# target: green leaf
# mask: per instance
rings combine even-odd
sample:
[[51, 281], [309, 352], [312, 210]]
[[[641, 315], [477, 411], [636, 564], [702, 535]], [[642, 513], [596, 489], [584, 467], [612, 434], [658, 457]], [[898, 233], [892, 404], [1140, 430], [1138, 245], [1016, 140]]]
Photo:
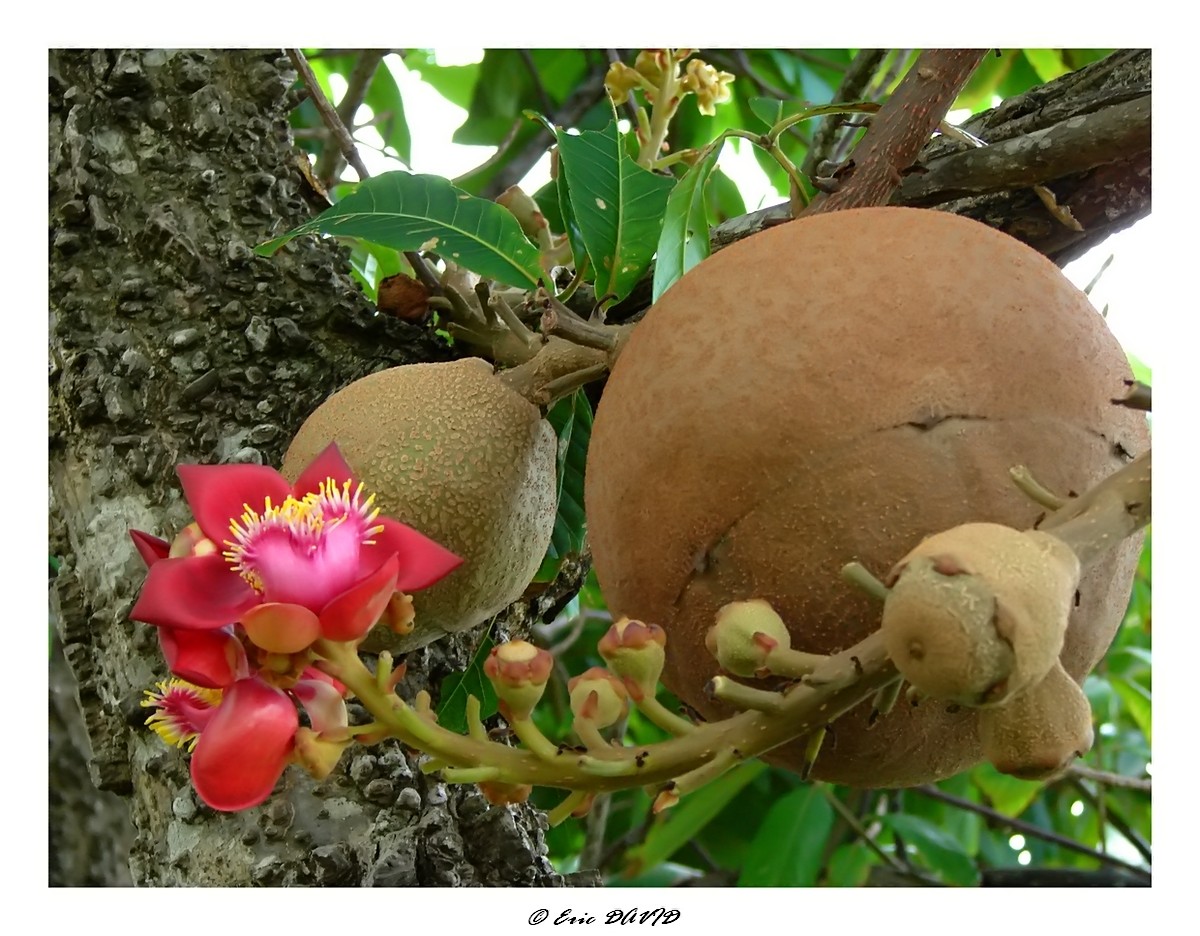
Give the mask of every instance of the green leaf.
[[827, 869], [825, 883], [830, 886], [843, 887], [856, 887], [864, 885], [868, 878], [871, 867], [879, 862], [877, 855], [860, 840], [837, 847], [831, 857]]
[[740, 765], [680, 800], [679, 804], [662, 814], [651, 827], [643, 843], [628, 853], [625, 874], [637, 875], [664, 862], [690, 841], [710, 822], [728, 806], [741, 790], [768, 768], [763, 762], [755, 760]]
[[1025, 58], [1032, 67], [1038, 78], [1042, 82], [1049, 82], [1067, 73], [1071, 70], [1064, 61], [1061, 50], [1051, 49], [1024, 49], [1023, 53]]
[[725, 220], [747, 213], [747, 206], [735, 182], [718, 167], [710, 177], [708, 187], [708, 207], [710, 224], [717, 224]]
[[302, 234], [316, 233], [355, 237], [402, 251], [436, 248], [439, 254], [480, 275], [508, 285], [529, 288], [537, 287], [541, 274], [538, 249], [525, 237], [512, 213], [493, 202], [471, 196], [441, 177], [393, 171], [362, 181], [353, 193], [312, 220], [254, 249], [259, 256], [269, 256], [290, 240]]
[[491, 717], [498, 709], [498, 700], [490, 681], [483, 672], [483, 666], [494, 644], [489, 630], [482, 638], [466, 669], [462, 672], [450, 674], [442, 681], [440, 689], [440, 702], [437, 709], [438, 723], [444, 728], [461, 734], [467, 732], [467, 697], [473, 694], [481, 703], [481, 718]]
[[669, 862], [664, 862], [632, 877], [626, 877], [618, 875], [610, 877], [605, 883], [609, 886], [632, 887], [675, 887], [702, 876], [701, 872], [694, 868]]
[[882, 822], [904, 838], [905, 844], [914, 848], [931, 869], [941, 874], [946, 881], [965, 886], [972, 886], [978, 883], [978, 870], [971, 858], [957, 841], [940, 828], [920, 817], [903, 814], [892, 814], [881, 818]]
[[1016, 817], [1023, 813], [1036, 798], [1042, 788], [1042, 784], [1034, 781], [1026, 781], [1001, 773], [989, 763], [984, 763], [972, 770], [972, 779], [994, 808], [1007, 816]]
[[386, 147], [393, 149], [405, 164], [411, 164], [411, 134], [405, 115], [403, 100], [399, 87], [386, 63], [381, 62], [374, 75], [364, 101], [372, 110], [377, 121], [375, 125], [383, 140]]
[[776, 801], [756, 833], [738, 881], [738, 886], [763, 887], [802, 887], [815, 885], [822, 868], [822, 854], [834, 820], [833, 810], [819, 786], [810, 785], [798, 788]]
[[405, 58], [405, 67], [418, 73], [421, 79], [432, 87], [448, 101], [465, 110], [469, 109], [474, 91], [480, 75], [481, 63], [449, 66], [438, 65], [434, 63], [431, 50], [409, 50]]
[[1114, 690], [1120, 698], [1123, 705], [1146, 738], [1147, 742], [1152, 743], [1152, 716], [1151, 691], [1132, 680], [1121, 677], [1113, 677], [1110, 681]]
[[589, 264], [589, 257], [584, 237], [572, 205], [571, 196], [566, 174], [560, 165], [557, 176], [553, 183], [556, 187], [558, 203], [564, 227], [572, 253], [573, 262], [577, 273]]
[[704, 158], [689, 168], [668, 196], [662, 232], [659, 237], [653, 282], [652, 302], [656, 302], [685, 273], [710, 255], [710, 237], [705, 198], [706, 184], [716, 165], [721, 147], [713, 148]]
[[618, 301], [628, 295], [648, 267], [657, 245], [667, 201], [675, 180], [655, 174], [640, 166], [625, 152], [615, 117], [603, 131], [584, 131], [575, 136], [558, 129], [560, 168], [568, 183], [570, 202], [593, 266], [597, 296], [614, 296]]
[[539, 570], [539, 581], [549, 580], [556, 574], [560, 560], [571, 554], [577, 554], [582, 550], [586, 531], [586, 519], [583, 496], [587, 451], [590, 440], [592, 421], [591, 406], [584, 391], [580, 389], [570, 396], [558, 401], [547, 413], [547, 419], [555, 429], [558, 438], [557, 461], [556, 467], [558, 504], [551, 541], [548, 547], [547, 556]]

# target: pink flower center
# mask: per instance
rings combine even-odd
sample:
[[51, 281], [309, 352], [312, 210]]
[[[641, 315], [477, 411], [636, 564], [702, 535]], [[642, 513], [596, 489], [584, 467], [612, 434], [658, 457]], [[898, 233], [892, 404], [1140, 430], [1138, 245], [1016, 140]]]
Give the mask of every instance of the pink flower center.
[[380, 511], [373, 507], [374, 494], [364, 500], [362, 483], [352, 493], [350, 480], [339, 487], [331, 477], [320, 484], [319, 490], [298, 500], [290, 494], [282, 504], [274, 505], [268, 497], [261, 515], [248, 505], [239, 521], [231, 521], [232, 540], [226, 541], [225, 556], [235, 569], [268, 602], [299, 604], [318, 614], [328, 602], [361, 580], [361, 547], [374, 544], [373, 536], [385, 528], [374, 523]]
[[201, 688], [181, 679], [173, 678], [157, 684], [157, 690], [145, 690], [146, 698], [141, 702], [141, 706], [156, 709], [145, 721], [164, 741], [174, 746], [194, 748], [199, 735], [213, 715], [222, 698], [222, 690]]

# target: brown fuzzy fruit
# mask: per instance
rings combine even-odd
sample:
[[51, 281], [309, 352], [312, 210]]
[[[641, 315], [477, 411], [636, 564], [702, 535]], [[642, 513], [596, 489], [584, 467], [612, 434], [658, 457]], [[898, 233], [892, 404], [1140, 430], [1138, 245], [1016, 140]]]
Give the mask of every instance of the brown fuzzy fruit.
[[1094, 739], [1091, 708], [1086, 695], [1060, 665], [1056, 664], [1042, 681], [999, 707], [983, 711], [980, 716], [981, 738], [985, 757], [1001, 772], [1028, 780], [1047, 780], [1061, 773], [1075, 759], [1090, 750]]
[[556, 509], [556, 435], [537, 409], [495, 377], [489, 364], [477, 358], [444, 363], [408, 365], [378, 372], [354, 382], [325, 401], [302, 426], [285, 455], [282, 473], [290, 481], [333, 440], [375, 499], [382, 513], [404, 522], [463, 557], [465, 563], [437, 584], [414, 595], [415, 629], [407, 636], [373, 634], [369, 641], [399, 652], [422, 646], [441, 636], [476, 626], [518, 598], [535, 573], [549, 545]]
[[[1112, 405], [1130, 374], [1124, 354], [1084, 295], [1048, 260], [1015, 240], [976, 222], [935, 211], [880, 207], [822, 214], [766, 230], [714, 254], [671, 288], [635, 329], [614, 367], [596, 416], [587, 469], [586, 507], [596, 572], [612, 611], [662, 625], [668, 635], [665, 684], [709, 718], [731, 711], [707, 698], [702, 689], [719, 668], [703, 643], [719, 608], [732, 601], [764, 598], [782, 615], [798, 651], [826, 653], [846, 648], [880, 627], [880, 605], [840, 580], [840, 568], [854, 559], [883, 576], [926, 536], [973, 520], [1029, 529], [1042, 511], [1012, 484], [1008, 469], [1020, 463], [1053, 492], [1083, 492], [1148, 445], [1144, 415]], [[900, 706], [869, 730], [869, 701], [835, 722], [813, 771], [815, 777], [863, 786], [911, 785], [949, 776], [981, 760], [977, 713], [930, 703]], [[1079, 679], [1103, 656], [1125, 608], [1140, 543], [1136, 537], [1112, 550], [1083, 575], [1061, 657], [1068, 672]], [[773, 751], [772, 760], [799, 769], [803, 763], [803, 741]]]

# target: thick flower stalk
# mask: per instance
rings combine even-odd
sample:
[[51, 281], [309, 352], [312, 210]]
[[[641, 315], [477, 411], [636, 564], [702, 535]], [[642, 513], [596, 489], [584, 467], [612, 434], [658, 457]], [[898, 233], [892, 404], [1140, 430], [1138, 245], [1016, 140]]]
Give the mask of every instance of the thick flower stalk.
[[[192, 782], [204, 802], [222, 811], [247, 808], [265, 800], [287, 764], [295, 759], [318, 777], [329, 773], [350, 737], [342, 684], [312, 666], [311, 646], [318, 640], [356, 644], [372, 626], [405, 604], [404, 594], [433, 584], [457, 567], [462, 560], [421, 534], [379, 513], [333, 444], [291, 486], [273, 469], [249, 465], [217, 466], [181, 465], [178, 471], [195, 520], [170, 543], [140, 531], [131, 531], [134, 542], [150, 571], [131, 618], [156, 626], [165, 660], [177, 679], [161, 685], [145, 704], [157, 709], [148, 722], [168, 741], [192, 747]], [[296, 703], [303, 705], [312, 727], [301, 729]]]

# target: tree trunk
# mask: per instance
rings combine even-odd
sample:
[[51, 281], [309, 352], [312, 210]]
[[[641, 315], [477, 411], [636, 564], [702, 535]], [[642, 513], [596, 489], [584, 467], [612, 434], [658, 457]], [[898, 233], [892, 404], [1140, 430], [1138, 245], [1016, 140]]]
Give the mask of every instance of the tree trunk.
[[[294, 73], [279, 52], [68, 51], [50, 54], [51, 358], [50, 459], [51, 551], [65, 560], [51, 592], [51, 608], [87, 732], [69, 730], [68, 714], [51, 722], [51, 884], [132, 883], [140, 884], [561, 885], [545, 856], [544, 818], [530, 807], [491, 808], [472, 787], [449, 787], [424, 776], [396, 742], [345, 756], [340, 770], [319, 786], [298, 770], [288, 770], [270, 801], [240, 814], [219, 814], [198, 803], [189, 786], [186, 758], [143, 728], [142, 693], [166, 675], [153, 629], [127, 619], [145, 570], [127, 534], [131, 526], [165, 536], [189, 521], [172, 466], [181, 461], [279, 463], [286, 444], [307, 414], [330, 393], [360, 376], [385, 367], [447, 358], [447, 350], [423, 329], [376, 315], [347, 274], [345, 253], [313, 238], [301, 238], [272, 260], [256, 258], [251, 247], [312, 215], [286, 118]], [[410, 692], [464, 665], [470, 636], [410, 656]], [[83, 789], [77, 741], [86, 733], [92, 790]]]
[[[306, 183], [286, 122], [293, 72], [280, 52], [69, 51], [50, 55], [51, 318], [50, 323], [50, 551], [64, 560], [51, 589], [51, 613], [67, 668], [52, 663], [50, 812], [51, 884], [557, 885], [565, 882], [545, 860], [544, 819], [530, 807], [490, 808], [472, 787], [452, 787], [427, 779], [396, 742], [350, 753], [324, 784], [290, 769], [265, 805], [238, 814], [218, 814], [196, 801], [188, 781], [186, 758], [143, 728], [142, 693], [166, 675], [153, 629], [127, 620], [145, 571], [127, 535], [131, 526], [165, 536], [189, 521], [172, 466], [182, 461], [280, 463], [283, 449], [304, 418], [331, 392], [370, 372], [405, 363], [446, 359], [449, 351], [421, 328], [376, 315], [347, 274], [344, 252], [314, 238], [299, 238], [269, 261], [252, 255], [252, 246], [308, 218], [321, 204]], [[1122, 53], [1013, 100], [965, 125], [991, 143], [1041, 129], [1060, 160], [1031, 175], [1011, 173], [1030, 154], [973, 154], [956, 144], [930, 144], [896, 199], [969, 214], [1023, 238], [1060, 262], [1150, 210], [1148, 116], [1149, 52]], [[409, 655], [408, 696], [466, 665], [473, 634]], [[518, 635], [566, 600], [585, 570], [574, 568], [544, 595], [515, 605], [496, 626], [496, 636]], [[714, 230], [715, 247], [751, 233], [782, 212], [766, 208]], [[1029, 186], [1044, 183], [1088, 230], [1080, 235], [1052, 217]], [[622, 305], [630, 313], [647, 305], [648, 286]], [[1120, 132], [1126, 147], [1116, 154], [1102, 145]], [[1086, 144], [1096, 160], [1085, 165], [1073, 156]]]

